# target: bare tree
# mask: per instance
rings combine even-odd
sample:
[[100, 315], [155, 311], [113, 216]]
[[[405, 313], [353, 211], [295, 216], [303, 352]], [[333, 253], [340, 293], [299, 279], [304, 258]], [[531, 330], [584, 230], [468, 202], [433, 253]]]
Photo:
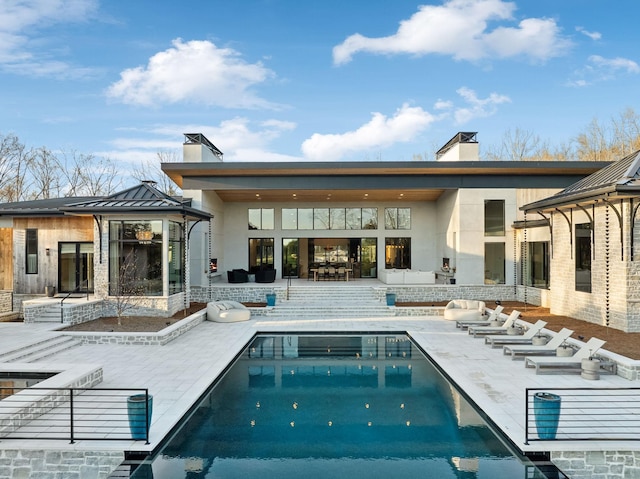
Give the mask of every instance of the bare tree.
[[545, 156], [545, 152], [549, 152], [546, 144], [542, 142], [539, 136], [528, 130], [524, 130], [516, 127], [515, 130], [507, 130], [503, 135], [501, 143], [497, 148], [493, 147], [488, 149], [484, 156], [488, 159], [494, 161], [523, 161], [540, 160]]
[[99, 196], [112, 194], [121, 186], [122, 180], [119, 174], [118, 168], [114, 161], [108, 158], [103, 158], [97, 157], [92, 154], [80, 154], [75, 157], [75, 167], [79, 176], [80, 184], [79, 193], [91, 196]]
[[33, 151], [20, 142], [17, 136], [12, 134], [5, 136], [0, 135], [0, 201], [4, 201], [11, 202], [23, 200], [27, 197], [27, 165], [33, 155]]
[[141, 284], [141, 280], [136, 275], [136, 256], [133, 250], [130, 250], [119, 268], [117, 278], [117, 283], [112, 285], [110, 295], [113, 299], [118, 325], [122, 325], [122, 320], [126, 313], [134, 309], [141, 303], [144, 292], [144, 288]]
[[161, 170], [161, 163], [174, 163], [180, 161], [179, 155], [175, 152], [171, 151], [161, 151], [156, 153], [157, 157], [153, 160], [148, 160], [133, 170], [132, 176], [139, 181], [155, 181], [157, 189], [170, 196], [175, 196], [180, 194], [180, 190], [176, 184]]
[[29, 195], [33, 199], [41, 199], [56, 198], [61, 196], [62, 184], [61, 180], [64, 176], [62, 165], [56, 156], [50, 150], [45, 147], [39, 147], [29, 159], [27, 163], [27, 167], [31, 178], [32, 190]]

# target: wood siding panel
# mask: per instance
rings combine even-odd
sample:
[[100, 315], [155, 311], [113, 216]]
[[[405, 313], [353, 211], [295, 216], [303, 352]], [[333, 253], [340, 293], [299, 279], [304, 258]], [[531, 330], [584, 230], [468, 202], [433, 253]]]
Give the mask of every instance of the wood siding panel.
[[0, 290], [13, 290], [13, 236], [11, 228], [0, 228]]
[[[14, 292], [18, 294], [44, 294], [45, 286], [53, 285], [57, 287], [58, 275], [58, 243], [67, 241], [82, 242], [94, 242], [94, 221], [92, 217], [61, 217], [59, 218], [22, 218], [14, 220], [13, 243], [15, 260], [14, 265]], [[26, 229], [38, 229], [38, 274], [25, 274], [25, 245]], [[49, 255], [45, 254], [48, 247]]]

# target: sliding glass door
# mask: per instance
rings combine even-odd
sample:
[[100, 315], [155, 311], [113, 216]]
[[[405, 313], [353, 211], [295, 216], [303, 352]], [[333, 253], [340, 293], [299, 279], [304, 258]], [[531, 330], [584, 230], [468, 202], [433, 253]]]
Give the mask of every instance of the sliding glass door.
[[76, 290], [84, 292], [88, 290], [93, 293], [94, 287], [94, 252], [93, 243], [87, 242], [75, 243], [59, 243], [58, 284], [58, 288], [60, 292], [71, 292]]

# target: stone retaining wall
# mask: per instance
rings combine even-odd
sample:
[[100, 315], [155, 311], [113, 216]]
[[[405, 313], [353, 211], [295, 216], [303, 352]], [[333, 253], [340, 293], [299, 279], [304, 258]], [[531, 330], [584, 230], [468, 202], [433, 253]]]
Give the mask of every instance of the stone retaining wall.
[[120, 451], [100, 451], [56, 450], [17, 450], [5, 449], [0, 451], [0, 479], [43, 479], [47, 478], [84, 479], [88, 478], [97, 479], [107, 479], [124, 459], [124, 453]]
[[572, 479], [636, 479], [640, 478], [640, 451], [591, 451], [587, 452], [571, 451], [563, 452], [551, 452], [551, 461], [563, 472]]
[[83, 342], [83, 344], [112, 344], [154, 346], [160, 346], [168, 343], [200, 324], [206, 319], [206, 309], [193, 314], [188, 317], [169, 326], [158, 332], [140, 333], [118, 333], [86, 332], [62, 331], [63, 334], [71, 336]]

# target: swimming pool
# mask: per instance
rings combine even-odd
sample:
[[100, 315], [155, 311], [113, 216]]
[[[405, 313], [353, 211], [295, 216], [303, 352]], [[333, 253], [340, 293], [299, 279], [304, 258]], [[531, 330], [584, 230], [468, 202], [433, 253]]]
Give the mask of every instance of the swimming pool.
[[533, 466], [516, 457], [460, 394], [405, 335], [387, 333], [376, 335], [343, 334], [339, 335], [261, 335], [256, 337], [151, 461], [131, 476], [169, 479], [205, 477], [318, 478], [366, 477], [371, 478], [457, 478], [546, 477]]

